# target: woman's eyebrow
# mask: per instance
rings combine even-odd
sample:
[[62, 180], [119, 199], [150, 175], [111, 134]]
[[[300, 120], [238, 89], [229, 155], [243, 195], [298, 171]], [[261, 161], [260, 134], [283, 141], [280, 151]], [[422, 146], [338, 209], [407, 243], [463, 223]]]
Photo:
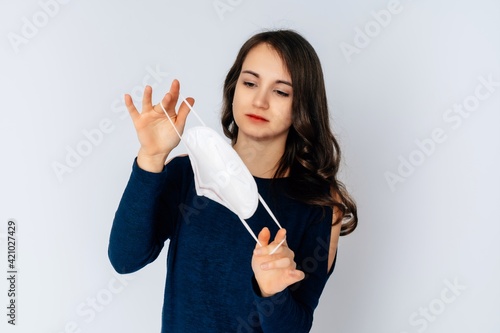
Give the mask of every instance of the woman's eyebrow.
[[[260, 76], [259, 74], [253, 71], [249, 70], [243, 70], [242, 73], [244, 73], [252, 75], [256, 77], [257, 78], [261, 77]], [[280, 83], [291, 86], [292, 88], [292, 83], [284, 80], [276, 80], [276, 83]]]

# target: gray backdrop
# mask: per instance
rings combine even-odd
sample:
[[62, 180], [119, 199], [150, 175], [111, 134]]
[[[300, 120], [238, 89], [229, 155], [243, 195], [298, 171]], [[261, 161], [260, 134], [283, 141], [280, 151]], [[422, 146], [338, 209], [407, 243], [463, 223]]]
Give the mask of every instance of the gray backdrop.
[[[111, 223], [139, 146], [121, 96], [130, 92], [139, 100], [144, 84], [153, 85], [155, 102], [163, 96], [173, 78], [180, 79], [183, 93], [197, 98], [196, 108], [208, 125], [220, 131], [219, 116], [222, 81], [243, 41], [264, 28], [291, 28], [300, 31], [316, 48], [324, 67], [333, 127], [343, 147], [342, 177], [358, 202], [360, 222], [357, 232], [340, 240], [338, 263], [316, 310], [313, 332], [379, 333], [450, 332], [500, 332], [499, 190], [500, 150], [500, 2], [494, 0], [288, 1], [201, 0], [195, 1], [105, 1], [31, 0], [19, 2], [2, 0], [0, 14], [1, 77], [0, 84], [2, 107], [0, 122], [0, 265], [7, 278], [8, 220], [16, 222], [16, 327], [7, 323], [9, 281], [0, 278], [1, 332], [159, 332], [165, 272], [165, 250], [157, 261], [133, 275], [115, 275], [106, 255]], [[188, 126], [198, 124], [192, 116]]]

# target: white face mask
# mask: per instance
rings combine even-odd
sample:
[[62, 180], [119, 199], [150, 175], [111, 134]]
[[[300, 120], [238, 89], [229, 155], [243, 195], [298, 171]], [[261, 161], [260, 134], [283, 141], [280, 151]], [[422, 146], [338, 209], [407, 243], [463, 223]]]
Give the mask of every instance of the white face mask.
[[[245, 221], [253, 215], [257, 209], [259, 199], [280, 229], [281, 226], [259, 193], [255, 180], [235, 150], [214, 130], [206, 126], [197, 126], [184, 131], [183, 137], [179, 134], [167, 112], [160, 103], [163, 110], [181, 140], [187, 148], [194, 175], [196, 194], [204, 196], [224, 206], [236, 214], [245, 227], [255, 240], [261, 245], [254, 233]], [[200, 118], [188, 102], [184, 98], [184, 101], [199, 120], [204, 124]], [[271, 252], [274, 253], [281, 245], [284, 240]]]
[[212, 129], [208, 127], [193, 127], [184, 132], [182, 139], [188, 151], [194, 173], [196, 191], [198, 195], [203, 195], [223, 205], [234, 212], [235, 214], [244, 219], [250, 218], [256, 211], [258, 204], [258, 191], [254, 178], [245, 166], [234, 149], [228, 144]]

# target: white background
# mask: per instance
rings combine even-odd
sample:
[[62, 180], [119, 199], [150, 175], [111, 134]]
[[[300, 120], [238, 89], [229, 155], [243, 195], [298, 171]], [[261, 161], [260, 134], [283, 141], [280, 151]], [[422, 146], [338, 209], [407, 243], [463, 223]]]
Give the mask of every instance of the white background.
[[[448, 110], [455, 104], [472, 103], [481, 77], [500, 82], [500, 1], [402, 0], [392, 5], [385, 1], [245, 1], [241, 0], [155, 1], [72, 1], [62, 4], [54, 0], [2, 1], [0, 11], [0, 88], [1, 100], [0, 137], [0, 267], [6, 276], [6, 226], [9, 219], [17, 220], [18, 290], [17, 326], [7, 325], [7, 280], [0, 278], [1, 332], [159, 332], [165, 272], [165, 250], [157, 261], [133, 275], [117, 278], [107, 258], [108, 237], [115, 210], [129, 176], [138, 145], [133, 127], [123, 106], [122, 94], [141, 91], [147, 73], [158, 69], [157, 80], [146, 78], [148, 84], [155, 84], [154, 97], [158, 102], [174, 77], [180, 79], [183, 94], [196, 97], [196, 108], [208, 125], [220, 131], [219, 118], [223, 80], [242, 43], [253, 34], [267, 28], [293, 28], [303, 34], [315, 47], [323, 63], [334, 129], [343, 149], [342, 178], [358, 202], [360, 223], [355, 233], [341, 240], [338, 263], [316, 310], [313, 332], [372, 333], [411, 333], [418, 332], [489, 333], [500, 332], [500, 208], [500, 85], [478, 88], [485, 98], [460, 120]], [[427, 142], [436, 128], [444, 139], [424, 154], [415, 141]], [[106, 121], [108, 130], [90, 144], [84, 133], [97, 128]], [[68, 167], [67, 154], [80, 146], [88, 155]], [[376, 13], [396, 8], [383, 26], [375, 20]], [[399, 164], [411, 158], [417, 165], [410, 171]], [[391, 186], [386, 178], [387, 172], [402, 177]], [[66, 165], [65, 172], [54, 170], [54, 165]], [[349, 47], [358, 53], [342, 52]], [[371, 35], [363, 39], [360, 30]], [[453, 291], [448, 284], [460, 285]]]

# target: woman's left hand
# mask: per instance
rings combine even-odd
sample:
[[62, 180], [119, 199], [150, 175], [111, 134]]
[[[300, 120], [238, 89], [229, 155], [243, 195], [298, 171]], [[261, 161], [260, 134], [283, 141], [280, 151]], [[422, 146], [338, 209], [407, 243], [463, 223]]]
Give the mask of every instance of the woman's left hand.
[[263, 228], [259, 234], [258, 238], [262, 246], [256, 244], [252, 258], [252, 268], [257, 282], [263, 297], [269, 297], [277, 293], [282, 291], [289, 286], [303, 279], [305, 276], [303, 272], [296, 269], [296, 264], [294, 260], [294, 252], [287, 246], [286, 239], [274, 254], [269, 253], [276, 248], [280, 242], [284, 240], [286, 235], [286, 229], [279, 229], [273, 242], [269, 244], [270, 236], [270, 232], [268, 228]]

